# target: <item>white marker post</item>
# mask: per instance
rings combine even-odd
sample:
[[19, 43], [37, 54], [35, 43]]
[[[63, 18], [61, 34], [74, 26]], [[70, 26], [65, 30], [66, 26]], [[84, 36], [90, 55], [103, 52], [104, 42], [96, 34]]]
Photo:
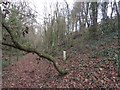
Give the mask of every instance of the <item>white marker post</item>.
[[102, 36], [104, 34], [103, 30], [102, 32]]
[[63, 59], [65, 62], [66, 58], [67, 60], [66, 51], [63, 51]]

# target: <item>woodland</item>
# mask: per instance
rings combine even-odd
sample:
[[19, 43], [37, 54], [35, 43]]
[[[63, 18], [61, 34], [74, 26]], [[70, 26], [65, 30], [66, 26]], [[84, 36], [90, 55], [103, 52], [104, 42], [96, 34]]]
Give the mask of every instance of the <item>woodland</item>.
[[[119, 40], [120, 40], [119, 36], [120, 30], [120, 1], [113, 0], [112, 2], [108, 1], [108, 2], [103, 1], [95, 2], [79, 2], [75, 0], [71, 8], [67, 1], [65, 0], [61, 3], [57, 1], [49, 6], [44, 5], [44, 11], [41, 17], [38, 11], [34, 10], [31, 6], [27, 1], [21, 1], [14, 2], [7, 0], [3, 0], [0, 4], [0, 28], [1, 32], [0, 35], [1, 39], [0, 40], [0, 44], [2, 52], [2, 59], [0, 60], [0, 64], [2, 68], [2, 88], [76, 88], [88, 90], [102, 90], [104, 87], [104, 90], [120, 90], [120, 56], [119, 58], [120, 52], [120, 44]], [[41, 22], [37, 21], [40, 16]], [[49, 10], [49, 12], [46, 11]]]

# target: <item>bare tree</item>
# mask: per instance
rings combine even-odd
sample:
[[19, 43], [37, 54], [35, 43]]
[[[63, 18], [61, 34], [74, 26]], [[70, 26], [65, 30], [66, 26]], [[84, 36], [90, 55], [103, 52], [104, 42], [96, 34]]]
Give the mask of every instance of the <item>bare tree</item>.
[[97, 16], [98, 10], [98, 6], [97, 2], [91, 2], [91, 6], [92, 14], [92, 30], [91, 28], [92, 32], [92, 36], [95, 37], [96, 37], [97, 24]]

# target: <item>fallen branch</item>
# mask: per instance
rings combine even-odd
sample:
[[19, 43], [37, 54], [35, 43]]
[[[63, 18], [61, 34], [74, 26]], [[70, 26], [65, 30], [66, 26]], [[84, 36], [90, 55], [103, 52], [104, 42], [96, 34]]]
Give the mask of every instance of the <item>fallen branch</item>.
[[38, 55], [38, 56], [46, 59], [52, 63], [57, 71], [58, 71], [60, 75], [65, 75], [69, 72], [62, 70], [60, 70], [55, 62], [54, 58], [52, 56], [45, 54], [43, 54], [39, 52], [33, 48], [28, 48], [21, 45], [20, 44], [17, 40], [16, 42], [14, 35], [13, 36], [12, 31], [10, 27], [4, 22], [2, 22], [2, 27], [5, 28], [5, 29], [9, 34], [13, 43], [13, 45], [5, 43], [2, 42], [2, 45], [4, 45], [12, 47], [29, 53], [34, 53]]

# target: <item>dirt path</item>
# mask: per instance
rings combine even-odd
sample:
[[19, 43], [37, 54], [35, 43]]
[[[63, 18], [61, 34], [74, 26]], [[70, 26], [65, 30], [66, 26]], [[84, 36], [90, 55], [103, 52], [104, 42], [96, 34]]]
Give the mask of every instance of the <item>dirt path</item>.
[[3, 87], [34, 87], [32, 86], [36, 87], [40, 86], [37, 84], [40, 83], [44, 81], [46, 77], [44, 76], [48, 74], [48, 71], [51, 71], [49, 67], [52, 66], [45, 60], [46, 61], [42, 60], [38, 61], [36, 60], [37, 56], [32, 54], [27, 54], [22, 61], [21, 59], [20, 61], [15, 64], [17, 65], [11, 66], [10, 66], [4, 69], [3, 74], [4, 74], [3, 79]]

